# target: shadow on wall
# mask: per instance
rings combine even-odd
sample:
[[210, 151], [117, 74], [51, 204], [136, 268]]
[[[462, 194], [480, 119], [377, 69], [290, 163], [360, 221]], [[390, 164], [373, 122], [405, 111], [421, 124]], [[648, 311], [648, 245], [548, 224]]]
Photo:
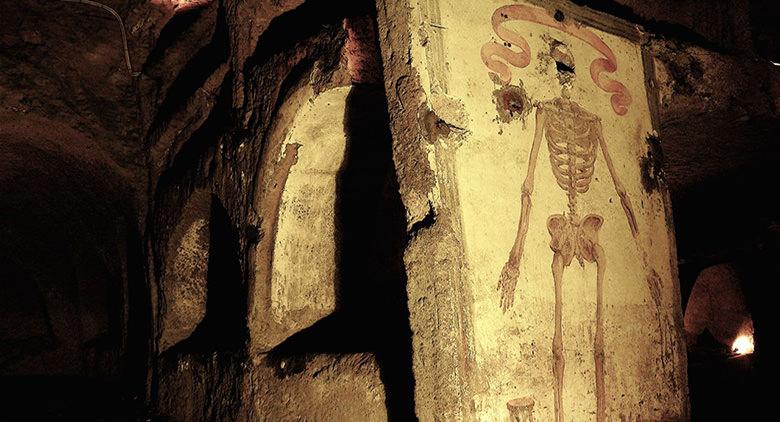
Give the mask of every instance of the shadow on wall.
[[273, 365], [287, 373], [301, 373], [305, 368], [308, 355], [316, 353], [345, 353], [370, 352], [375, 354], [385, 390], [388, 415], [391, 420], [414, 420], [414, 382], [412, 370], [412, 351], [403, 257], [406, 241], [404, 208], [401, 201], [392, 158], [391, 139], [385, 94], [382, 85], [353, 85], [348, 96], [344, 120], [344, 129], [347, 136], [344, 160], [337, 176], [335, 221], [336, 233], [336, 312], [293, 336], [272, 350], [272, 361], [285, 361], [287, 365]]

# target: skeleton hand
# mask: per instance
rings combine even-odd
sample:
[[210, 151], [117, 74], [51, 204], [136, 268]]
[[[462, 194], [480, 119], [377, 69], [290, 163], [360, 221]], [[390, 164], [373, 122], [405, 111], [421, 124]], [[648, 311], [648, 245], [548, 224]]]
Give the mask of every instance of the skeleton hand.
[[505, 312], [514, 304], [515, 290], [519, 273], [518, 265], [511, 257], [504, 266], [501, 273], [498, 283], [497, 288], [501, 293], [500, 306], [503, 312]]

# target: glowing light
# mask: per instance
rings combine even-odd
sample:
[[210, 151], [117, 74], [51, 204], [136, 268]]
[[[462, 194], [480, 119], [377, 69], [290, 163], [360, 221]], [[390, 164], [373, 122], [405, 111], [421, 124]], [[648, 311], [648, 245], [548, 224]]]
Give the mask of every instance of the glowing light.
[[742, 335], [736, 338], [732, 346], [732, 351], [737, 354], [742, 355], [750, 354], [754, 352], [754, 340], [752, 335]]
[[780, 63], [772, 61], [769, 62], [771, 63], [775, 66], [780, 66]]

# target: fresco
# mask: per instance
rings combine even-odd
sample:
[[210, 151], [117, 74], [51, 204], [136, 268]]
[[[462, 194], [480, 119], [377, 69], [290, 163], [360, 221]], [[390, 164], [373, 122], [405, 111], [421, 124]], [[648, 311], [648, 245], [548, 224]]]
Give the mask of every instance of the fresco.
[[[687, 418], [687, 393], [674, 239], [665, 187], [650, 189], [643, 185], [643, 161], [648, 155], [648, 139], [656, 137], [647, 79], [651, 64], [641, 50], [641, 30], [557, 1], [542, 7], [526, 2], [411, 1], [411, 58], [430, 108], [453, 132], [428, 148], [440, 192], [454, 178], [457, 215], [465, 259], [464, 292], [458, 300], [466, 304], [456, 324], [463, 328], [464, 362], [453, 374], [470, 396], [469, 409], [478, 420], [596, 421], [625, 420], [678, 420]], [[390, 85], [389, 95], [407, 88]], [[410, 286], [410, 300], [416, 300], [416, 286]], [[451, 171], [441, 164], [452, 155]], [[426, 365], [420, 348], [418, 365]], [[420, 311], [412, 307], [413, 320]], [[421, 382], [417, 390], [430, 388]]]

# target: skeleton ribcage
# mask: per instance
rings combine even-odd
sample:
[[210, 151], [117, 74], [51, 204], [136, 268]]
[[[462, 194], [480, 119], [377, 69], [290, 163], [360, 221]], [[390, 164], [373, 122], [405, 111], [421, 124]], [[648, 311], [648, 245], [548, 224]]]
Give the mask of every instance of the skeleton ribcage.
[[576, 194], [581, 194], [588, 191], [591, 179], [594, 172], [594, 165], [596, 158], [597, 139], [595, 134], [593, 122], [586, 119], [579, 119], [577, 115], [550, 113], [546, 127], [546, 136], [553, 173], [559, 186], [566, 191], [571, 201]]

